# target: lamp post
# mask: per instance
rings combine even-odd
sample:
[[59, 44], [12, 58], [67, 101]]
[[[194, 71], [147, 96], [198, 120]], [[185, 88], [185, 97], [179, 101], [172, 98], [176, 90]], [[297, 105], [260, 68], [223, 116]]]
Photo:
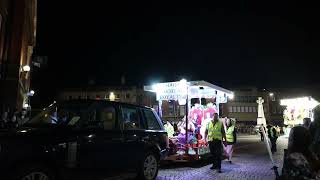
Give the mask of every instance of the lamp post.
[[[180, 86], [182, 95], [186, 95], [185, 109], [186, 125], [186, 144], [188, 141], [188, 87], [187, 80], [183, 79], [181, 80], [180, 81]], [[188, 151], [187, 149], [186, 151]], [[187, 92], [184, 92], [185, 91]]]
[[24, 109], [25, 108], [29, 109], [30, 114], [29, 114], [31, 117], [31, 97], [34, 96], [35, 92], [34, 90], [30, 90], [27, 94], [28, 99], [28, 103], [24, 105]]

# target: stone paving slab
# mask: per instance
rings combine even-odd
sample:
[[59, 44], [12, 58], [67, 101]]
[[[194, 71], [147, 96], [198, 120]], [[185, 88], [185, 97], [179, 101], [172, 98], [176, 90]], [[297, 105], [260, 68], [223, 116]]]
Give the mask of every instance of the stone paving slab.
[[[270, 180], [275, 179], [275, 176], [273, 170], [271, 170], [272, 164], [267, 151], [264, 143], [259, 141], [259, 136], [247, 136], [245, 137], [240, 137], [241, 141], [246, 141], [246, 139], [251, 142], [255, 142], [246, 145], [235, 148], [234, 156], [233, 161], [233, 165], [223, 161], [222, 168], [223, 173], [219, 174], [213, 170], [210, 170], [211, 165], [205, 165], [201, 167], [181, 167], [165, 169], [161, 169], [158, 176], [157, 180], [206, 180], [210, 179], [215, 180], [228, 180], [237, 179], [260, 180]], [[281, 172], [281, 170], [283, 159], [283, 149], [287, 147], [287, 139], [283, 137], [280, 137], [277, 143], [278, 145], [278, 152], [273, 155], [274, 160], [277, 166], [280, 167], [278, 171]]]

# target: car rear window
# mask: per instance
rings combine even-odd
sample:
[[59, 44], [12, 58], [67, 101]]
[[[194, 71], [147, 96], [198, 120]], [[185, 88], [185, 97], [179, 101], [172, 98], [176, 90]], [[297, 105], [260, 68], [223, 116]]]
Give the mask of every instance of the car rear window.
[[162, 129], [158, 121], [158, 120], [152, 110], [148, 110], [147, 109], [143, 110], [143, 113], [147, 122], [147, 126], [149, 130], [160, 130]]

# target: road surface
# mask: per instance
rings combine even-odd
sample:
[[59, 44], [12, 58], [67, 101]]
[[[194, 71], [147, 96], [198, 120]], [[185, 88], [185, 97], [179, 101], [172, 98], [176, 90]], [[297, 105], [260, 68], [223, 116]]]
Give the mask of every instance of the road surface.
[[[210, 170], [211, 164], [206, 163], [197, 165], [193, 164], [174, 164], [163, 166], [159, 172], [157, 180], [203, 180], [210, 179], [212, 180], [217, 179], [228, 180], [237, 179], [268, 180], [275, 179], [274, 172], [269, 169], [273, 166], [269, 157], [266, 147], [265, 143], [260, 142], [259, 136], [239, 136], [238, 143], [235, 148], [234, 152], [233, 165], [223, 160], [222, 167], [222, 173], [220, 174], [213, 170]], [[279, 168], [280, 173], [283, 160], [283, 150], [287, 145], [287, 139], [283, 137], [280, 137], [277, 143], [278, 145], [278, 152], [273, 155], [275, 162]]]

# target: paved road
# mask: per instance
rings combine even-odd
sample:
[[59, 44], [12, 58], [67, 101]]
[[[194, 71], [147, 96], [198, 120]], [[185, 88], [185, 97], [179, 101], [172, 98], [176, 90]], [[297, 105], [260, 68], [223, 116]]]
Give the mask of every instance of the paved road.
[[[276, 178], [273, 172], [270, 168], [273, 166], [269, 157], [265, 144], [259, 140], [259, 136], [245, 136], [243, 135], [238, 137], [238, 142], [235, 147], [234, 157], [232, 160], [234, 164], [230, 164], [226, 162], [222, 162], [222, 169], [223, 173], [219, 174], [214, 171], [215, 170], [210, 170], [211, 165], [205, 162], [201, 163], [182, 163], [170, 164], [162, 165], [160, 170], [158, 176], [157, 180], [226, 180], [231, 180], [235, 179], [240, 180], [271, 180]], [[281, 136], [278, 141], [278, 152], [273, 155], [276, 164], [279, 168], [279, 172], [281, 172], [281, 168], [283, 155], [283, 150], [287, 145], [287, 139]], [[92, 179], [101, 180], [129, 180], [128, 178], [120, 177], [107, 178], [102, 176], [94, 178], [90, 174], [89, 178], [83, 178], [83, 180], [94, 180]]]
[[[260, 142], [258, 136], [240, 136], [238, 143], [235, 148], [234, 156], [233, 161], [233, 165], [223, 161], [222, 168], [223, 174], [217, 174], [214, 170], [210, 170], [211, 164], [176, 164], [168, 166], [163, 166], [159, 172], [157, 180], [186, 180], [190, 179], [195, 180], [218, 179], [226, 180], [239, 179], [250, 179], [254, 180], [259, 179], [263, 180], [276, 179], [273, 171], [269, 169], [273, 166], [270, 159], [264, 143]], [[273, 155], [274, 160], [278, 167], [280, 167], [279, 172], [281, 172], [282, 159], [283, 155], [283, 150], [287, 145], [287, 139], [281, 136], [278, 141], [278, 152]]]

